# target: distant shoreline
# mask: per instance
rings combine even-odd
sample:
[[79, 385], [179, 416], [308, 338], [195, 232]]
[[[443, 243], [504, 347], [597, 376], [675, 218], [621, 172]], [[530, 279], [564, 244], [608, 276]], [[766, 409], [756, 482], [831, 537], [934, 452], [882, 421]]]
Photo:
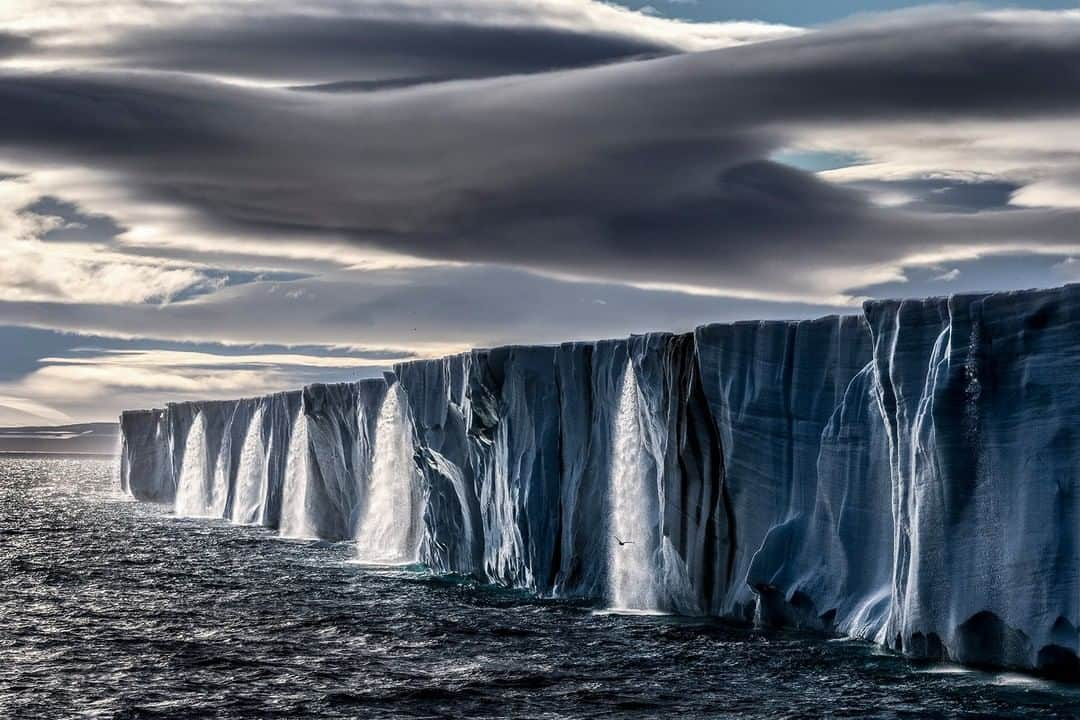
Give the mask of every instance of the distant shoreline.
[[120, 448], [119, 424], [113, 423], [83, 423], [78, 424], [55, 426], [32, 426], [0, 428], [0, 454], [6, 455], [19, 454], [40, 455], [97, 456], [117, 456]]

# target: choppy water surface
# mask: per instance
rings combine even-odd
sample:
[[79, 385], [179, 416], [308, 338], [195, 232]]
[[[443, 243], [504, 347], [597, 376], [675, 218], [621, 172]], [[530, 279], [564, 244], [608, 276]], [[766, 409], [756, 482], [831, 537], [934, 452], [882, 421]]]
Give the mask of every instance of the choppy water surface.
[[165, 508], [124, 501], [117, 496], [114, 463], [104, 459], [0, 457], [0, 718], [120, 717], [225, 718], [372, 717], [906, 717], [1080, 717], [1080, 689], [1009, 674], [991, 674], [910, 663], [862, 643], [830, 641], [799, 635], [755, 632], [718, 623], [660, 617], [599, 614], [587, 604], [531, 600], [517, 594], [425, 574], [422, 569], [382, 570], [354, 564], [350, 545], [277, 540], [272, 533], [217, 521], [176, 519]]

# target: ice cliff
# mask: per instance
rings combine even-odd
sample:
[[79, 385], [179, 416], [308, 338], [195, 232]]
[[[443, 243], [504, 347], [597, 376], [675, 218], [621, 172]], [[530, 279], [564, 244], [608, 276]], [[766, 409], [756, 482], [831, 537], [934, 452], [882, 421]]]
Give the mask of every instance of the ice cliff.
[[373, 563], [422, 563], [436, 572], [462, 574], [548, 596], [594, 598], [613, 608], [715, 615], [765, 624], [797, 626], [873, 640], [911, 655], [1079, 676], [1080, 526], [1077, 426], [1080, 415], [1080, 285], [1051, 290], [865, 304], [863, 315], [794, 322], [750, 322], [701, 326], [692, 334], [660, 333], [552, 347], [506, 347], [401, 364], [384, 378], [229, 402], [181, 403], [122, 414], [122, 483], [136, 498], [172, 504], [177, 513], [275, 527], [282, 535], [355, 541], [360, 558]]

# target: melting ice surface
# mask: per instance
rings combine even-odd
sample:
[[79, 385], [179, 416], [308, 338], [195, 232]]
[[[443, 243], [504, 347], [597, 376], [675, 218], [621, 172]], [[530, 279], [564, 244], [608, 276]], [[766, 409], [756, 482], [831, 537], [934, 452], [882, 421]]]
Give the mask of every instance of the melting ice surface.
[[358, 525], [356, 541], [358, 557], [362, 562], [374, 564], [407, 564], [417, 561], [418, 530], [416, 517], [417, 493], [411, 431], [404, 420], [398, 389], [391, 387], [382, 403], [376, 426], [375, 444], [368, 492], [364, 512]]
[[656, 524], [651, 511], [655, 504], [655, 487], [651, 487], [644, 471], [642, 434], [639, 413], [639, 393], [632, 365], [628, 362], [622, 380], [617, 410], [614, 420], [612, 457], [610, 474], [609, 567], [608, 575], [610, 599], [613, 610], [655, 610], [660, 606], [656, 586], [655, 548]]

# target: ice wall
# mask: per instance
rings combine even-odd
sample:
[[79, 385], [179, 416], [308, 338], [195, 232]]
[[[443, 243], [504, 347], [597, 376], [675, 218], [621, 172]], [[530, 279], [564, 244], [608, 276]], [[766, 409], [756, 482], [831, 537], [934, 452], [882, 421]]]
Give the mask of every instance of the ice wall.
[[795, 322], [754, 322], [708, 325], [688, 334], [659, 333], [550, 347], [506, 347], [399, 364], [387, 378], [239, 401], [173, 404], [164, 410], [124, 413], [123, 483], [138, 498], [173, 503], [177, 511], [275, 527], [282, 535], [356, 541], [358, 557], [368, 562], [421, 562], [439, 573], [456, 573], [549, 596], [591, 598], [617, 611], [710, 614], [764, 624], [791, 625], [874, 640], [910, 654], [1079, 675], [1076, 661], [1080, 568], [1074, 428], [1080, 412], [1080, 313], [1077, 287], [1047, 291], [866, 304], [864, 315]]
[[283, 486], [282, 520], [280, 526], [283, 535], [338, 540], [351, 539], [357, 526], [365, 484], [371, 470], [376, 420], [386, 392], [386, 382], [378, 380], [346, 384], [309, 386], [303, 390], [301, 409], [294, 421]]
[[962, 662], [1037, 668], [1052, 672], [1076, 672], [1080, 606], [1080, 445], [1075, 441], [1080, 421], [1080, 285], [1055, 290], [866, 304], [865, 310], [873, 336], [877, 389], [889, 439], [895, 519], [893, 600], [884, 642], [918, 655], [945, 655]]
[[721, 457], [696, 368], [693, 335], [654, 334], [623, 340], [537, 348], [515, 347], [476, 351], [447, 358], [401, 364], [395, 370], [408, 402], [417, 437], [417, 459], [427, 493], [422, 561], [438, 571], [470, 574], [486, 581], [526, 588], [545, 595], [596, 597], [624, 610], [665, 610], [706, 613], [715, 594], [717, 557], [729, 555], [722, 501]]
[[723, 455], [731, 553], [723, 573], [730, 579], [712, 606], [714, 613], [762, 622], [808, 626], [866, 636], [877, 631], [885, 616], [890, 578], [885, 560], [891, 556], [892, 526], [890, 481], [881, 422], [871, 406], [870, 337], [862, 317], [832, 317], [800, 322], [751, 322], [699, 327], [697, 341], [705, 395], [716, 423]]
[[487, 351], [475, 351], [437, 360], [406, 363], [395, 368], [415, 428], [419, 467], [427, 494], [424, 537], [420, 551], [421, 560], [438, 571], [477, 575], [487, 580], [549, 593], [554, 583], [554, 546], [558, 518], [557, 485], [550, 481], [558, 476], [558, 388], [555, 381], [554, 348], [513, 347]]
[[276, 525], [280, 514], [282, 480], [287, 449], [294, 419], [300, 407], [301, 392], [290, 392], [243, 400], [169, 404], [165, 409], [127, 412], [122, 415], [122, 483], [135, 497], [173, 505], [178, 514], [227, 518], [247, 524]]
[[155, 502], [172, 502], [175, 492], [175, 487], [172, 482], [171, 468], [168, 464], [168, 451], [167, 428], [162, 409], [124, 411], [119, 418], [121, 437], [121, 466], [120, 477], [122, 489], [139, 500]]

